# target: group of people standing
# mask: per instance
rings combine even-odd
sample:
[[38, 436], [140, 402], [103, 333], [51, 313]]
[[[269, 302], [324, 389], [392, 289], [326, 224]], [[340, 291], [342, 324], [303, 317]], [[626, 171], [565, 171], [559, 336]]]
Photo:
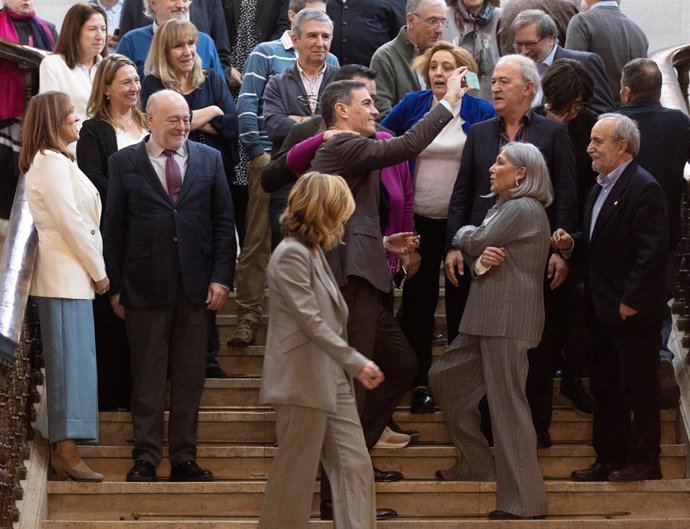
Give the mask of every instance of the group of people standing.
[[[32, 99], [23, 122], [20, 169], [26, 173], [28, 198], [39, 236], [39, 252], [31, 292], [39, 306], [48, 380], [49, 430], [55, 470], [79, 480], [101, 480], [80, 457], [76, 443], [98, 441], [98, 406], [130, 408], [137, 442], [127, 481], [153, 481], [161, 458], [166, 375], [171, 388], [169, 432], [172, 481], [209, 481], [213, 473], [196, 465], [197, 412], [205, 377], [222, 374], [215, 358], [219, 345], [213, 316], [233, 289], [238, 236], [241, 249], [237, 280], [238, 326], [228, 344], [240, 348], [254, 343], [266, 285], [272, 299], [260, 399], [276, 408], [278, 444], [259, 527], [305, 526], [310, 514], [312, 483], [321, 461], [321, 517], [342, 526], [372, 527], [397, 513], [375, 505], [373, 482], [402, 480], [401, 473], [373, 468], [367, 451], [374, 447], [403, 448], [420, 436], [395, 424], [393, 411], [412, 388], [412, 413], [442, 411], [457, 455], [453, 467], [436, 471], [437, 480], [497, 481], [497, 504], [490, 519], [544, 518], [549, 510], [536, 447], [548, 447], [555, 359], [564, 373], [560, 390], [584, 412], [594, 412], [595, 464], [572, 474], [575, 481], [659, 479], [659, 352], [669, 296], [683, 166], [690, 158], [690, 120], [659, 105], [661, 74], [647, 55], [646, 37], [611, 1], [586, 0], [587, 12], [572, 15], [564, 36], [553, 6], [572, 2], [512, 0], [504, 10], [491, 0], [407, 0], [404, 25], [370, 55], [370, 66], [340, 63], [329, 51], [337, 31], [342, 54], [348, 54], [343, 28], [335, 28], [324, 0], [290, 0], [285, 15], [293, 27], [271, 42], [245, 42], [248, 20], [259, 12], [262, 1], [240, 11], [235, 41], [247, 59], [239, 68], [228, 64], [225, 51], [189, 21], [190, 1], [149, 0], [152, 23], [121, 35], [116, 54], [107, 54], [107, 13], [97, 4], [75, 4], [66, 15], [54, 52], [41, 63], [40, 94]], [[431, 364], [440, 268], [444, 273], [448, 348]], [[598, 55], [591, 45], [603, 23], [636, 57]], [[586, 352], [590, 358], [591, 397], [580, 382]], [[50, 42], [51, 28], [37, 18], [31, 31]], [[668, 157], [654, 146], [672, 138], [678, 148]], [[393, 314], [393, 285], [403, 287], [401, 309]], [[239, 69], [243, 73], [236, 105], [230, 90]], [[500, 35], [507, 38], [514, 55], [501, 52]], [[248, 178], [244, 193], [237, 184], [241, 173]]]

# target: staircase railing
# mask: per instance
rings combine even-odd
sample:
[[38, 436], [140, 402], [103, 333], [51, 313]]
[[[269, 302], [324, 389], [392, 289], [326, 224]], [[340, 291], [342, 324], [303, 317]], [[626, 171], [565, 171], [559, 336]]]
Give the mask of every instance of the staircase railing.
[[[686, 165], [685, 178], [687, 183], [683, 188], [681, 211], [681, 223], [682, 237], [678, 257], [679, 266], [676, 274], [675, 289], [675, 297], [672, 309], [674, 316], [674, 326], [669, 345], [675, 356], [674, 361], [676, 376], [681, 392], [680, 414], [683, 424], [682, 431], [684, 435], [683, 441], [690, 443], [690, 356], [687, 351], [690, 346], [690, 165]], [[690, 45], [683, 45], [660, 51], [652, 57], [661, 69], [663, 78], [662, 95], [661, 103], [666, 107], [678, 109], [688, 114], [690, 101], [688, 95], [690, 80]], [[690, 475], [690, 466], [686, 475]]]
[[[37, 247], [35, 230], [25, 197], [23, 174], [17, 186], [9, 224], [0, 261], [0, 529], [12, 528], [13, 524], [20, 521], [20, 513], [16, 502], [23, 499], [35, 504], [35, 498], [26, 499], [20, 481], [27, 479], [27, 469], [24, 463], [29, 457], [29, 442], [33, 436], [31, 422], [35, 417], [34, 405], [41, 398], [35, 386], [42, 384], [40, 341], [35, 307], [29, 304], [29, 289]], [[38, 87], [38, 68], [42, 55], [13, 43], [0, 40], [0, 60], [14, 63], [24, 72], [26, 101], [36, 92]], [[6, 167], [0, 169], [8, 172], [11, 168]]]

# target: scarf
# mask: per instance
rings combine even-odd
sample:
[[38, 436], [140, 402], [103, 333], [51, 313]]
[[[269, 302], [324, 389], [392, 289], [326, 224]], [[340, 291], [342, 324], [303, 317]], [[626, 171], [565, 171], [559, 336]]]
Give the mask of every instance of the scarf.
[[455, 21], [457, 26], [461, 33], [470, 33], [464, 31], [467, 24], [472, 26], [473, 40], [472, 54], [478, 64], [480, 77], [487, 75], [491, 75], [489, 68], [493, 71], [493, 63], [487, 60], [486, 54], [491, 55], [490, 49], [485, 51], [480, 28], [490, 23], [494, 15], [494, 6], [488, 2], [484, 2], [482, 9], [476, 14], [469, 12], [465, 6], [462, 0], [458, 0], [455, 9]]
[[[0, 119], [6, 119], [21, 116], [24, 111], [24, 74], [16, 64], [2, 60], [0, 64], [0, 92], [6, 96], [0, 99]], [[34, 11], [26, 15], [14, 13], [5, 8], [0, 10], [0, 39], [19, 44], [19, 36], [11, 20], [29, 20], [32, 28], [29, 44], [30, 46], [50, 51], [55, 48], [55, 41], [51, 30], [47, 23], [36, 16]]]

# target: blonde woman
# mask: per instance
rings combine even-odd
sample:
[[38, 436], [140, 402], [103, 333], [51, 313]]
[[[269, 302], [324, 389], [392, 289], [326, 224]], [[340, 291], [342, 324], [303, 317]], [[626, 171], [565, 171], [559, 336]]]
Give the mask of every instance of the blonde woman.
[[102, 241], [99, 229], [101, 203], [98, 191], [78, 167], [67, 146], [77, 140], [79, 134], [76, 127], [78, 119], [69, 96], [61, 92], [48, 92], [34, 97], [29, 104], [23, 128], [19, 167], [26, 175], [27, 200], [38, 234], [38, 251], [30, 291], [38, 305], [47, 379], [49, 439], [56, 446], [50, 462], [58, 474], [80, 481], [101, 481], [104, 476], [91, 470], [80, 455], [75, 442], [98, 442], [98, 414], [96, 360], [92, 306], [94, 292], [103, 294], [110, 289], [102, 253]]
[[224, 78], [212, 69], [202, 69], [202, 62], [197, 50], [199, 34], [195, 26], [190, 22], [185, 20], [171, 19], [160, 26], [154, 35], [145, 66], [146, 75], [142, 83], [141, 103], [145, 109], [150, 94], [163, 89], [170, 89], [179, 92], [186, 100], [192, 114], [190, 140], [209, 145], [219, 150], [223, 157], [225, 171], [229, 183], [234, 175], [234, 166], [238, 159], [237, 141], [238, 137], [238, 128], [236, 108]]
[[307, 528], [311, 511], [314, 482], [320, 460], [331, 481], [335, 526], [372, 529], [376, 526], [373, 473], [354, 399], [353, 376], [367, 389], [374, 389], [383, 381], [383, 374], [376, 364], [348, 345], [346, 338], [348, 310], [323, 252], [341, 244], [345, 223], [355, 210], [355, 203], [347, 184], [341, 177], [312, 172], [299, 178], [289, 196], [287, 209], [279, 219], [284, 238], [272, 255], [267, 272], [267, 280], [271, 298], [269, 324], [262, 380], [261, 402], [274, 405], [279, 448], [273, 463], [258, 527], [265, 529], [278, 527]]

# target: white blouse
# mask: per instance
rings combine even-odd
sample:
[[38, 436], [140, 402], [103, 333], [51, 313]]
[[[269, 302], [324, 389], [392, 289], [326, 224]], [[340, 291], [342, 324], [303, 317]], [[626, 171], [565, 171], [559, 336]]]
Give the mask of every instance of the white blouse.
[[120, 150], [131, 145], [138, 143], [143, 140], [148, 133], [145, 129], [139, 136], [135, 136], [121, 129], [115, 128], [115, 132], [116, 136], [118, 150]]

